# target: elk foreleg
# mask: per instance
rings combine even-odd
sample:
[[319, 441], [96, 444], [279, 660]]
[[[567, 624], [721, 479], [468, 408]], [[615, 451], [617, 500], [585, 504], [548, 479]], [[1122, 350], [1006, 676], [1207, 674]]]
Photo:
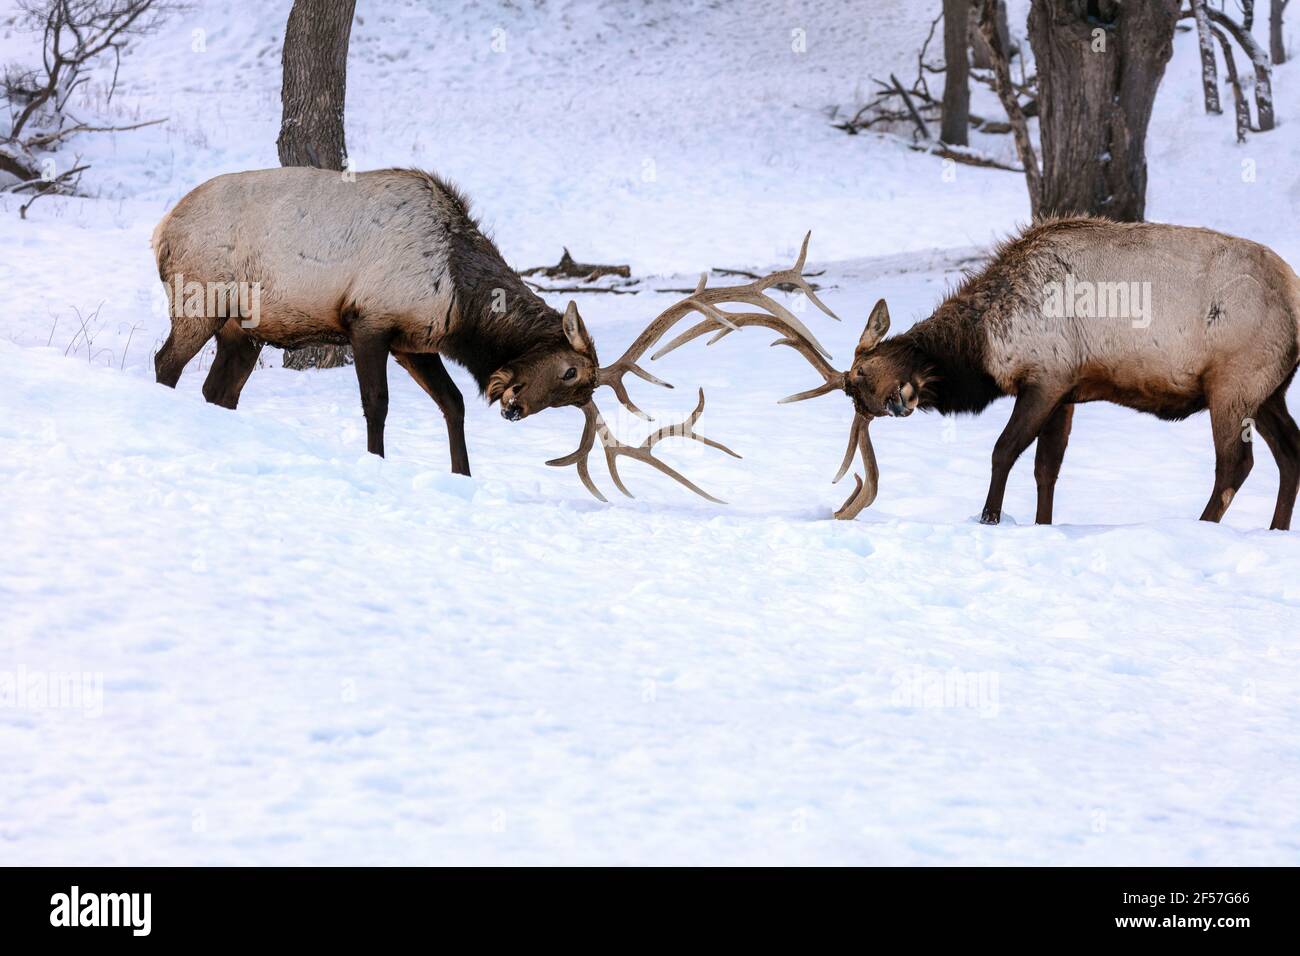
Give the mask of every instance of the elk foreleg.
[[992, 457], [992, 474], [988, 494], [981, 518], [982, 524], [996, 524], [1000, 522], [1006, 484], [1012, 467], [1030, 443], [1034, 441], [1057, 408], [1062, 395], [1055, 391], [1049, 392], [1038, 385], [1025, 385], [1019, 391], [1010, 419], [996, 442]]
[[1037, 501], [1036, 524], [1051, 524], [1053, 517], [1054, 491], [1071, 431], [1074, 408], [1073, 403], [1062, 403], [1054, 411], [1038, 435], [1035, 459], [1035, 476], [1037, 487]]
[[464, 428], [464, 418], [465, 406], [462, 394], [453, 381], [439, 355], [435, 353], [394, 353], [395, 358], [438, 405], [446, 421], [450, 449], [451, 469], [454, 474], [470, 475], [470, 470]]
[[351, 339], [363, 410], [367, 424], [368, 452], [384, 457], [384, 428], [389, 402], [387, 378], [388, 343], [386, 337], [360, 330], [352, 334]]

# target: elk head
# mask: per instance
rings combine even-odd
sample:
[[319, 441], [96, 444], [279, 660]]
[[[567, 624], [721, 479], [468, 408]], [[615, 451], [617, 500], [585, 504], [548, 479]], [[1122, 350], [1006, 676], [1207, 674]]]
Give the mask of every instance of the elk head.
[[600, 382], [600, 370], [594, 344], [578, 312], [576, 304], [570, 300], [563, 316], [561, 327], [568, 347], [536, 349], [490, 375], [486, 389], [489, 402], [499, 401], [502, 416], [510, 421], [516, 421], [547, 408], [560, 406], [583, 406], [589, 403]]
[[906, 417], [916, 410], [928, 383], [933, 380], [928, 364], [916, 362], [907, 346], [898, 340], [892, 340], [880, 347], [891, 323], [885, 300], [880, 298], [874, 307], [856, 347], [853, 364], [846, 374], [846, 389], [858, 413], [868, 417]]
[[[798, 288], [827, 315], [837, 318], [816, 296], [802, 274], [810, 234], [804, 237], [802, 249], [794, 266], [737, 286], [706, 288], [707, 274], [702, 274], [692, 294], [668, 307], [642, 331], [622, 356], [608, 367], [596, 367], [586, 402], [567, 402], [581, 405], [586, 419], [579, 447], [569, 455], [546, 462], [553, 466], [575, 465], [585, 487], [600, 501], [606, 500], [591, 479], [588, 461], [596, 440], [600, 440], [612, 479], [622, 493], [632, 498], [616, 469], [619, 457], [628, 457], [647, 463], [708, 500], [723, 503], [653, 455], [654, 446], [670, 436], [694, 440], [739, 458], [735, 452], [693, 430], [705, 407], [702, 388], [694, 411], [681, 422], [659, 428], [637, 446], [626, 445], [613, 436], [590, 396], [597, 386], [609, 386], [623, 405], [639, 418], [652, 419], [632, 402], [622, 378], [628, 372], [658, 386], [673, 387], [640, 367], [636, 361], [683, 318], [696, 312], [705, 318], [651, 357], [656, 358], [706, 331], [717, 331], [711, 342], [747, 324], [766, 324], [787, 334], [786, 344], [809, 351], [825, 364], [822, 356], [829, 357], [810, 332], [792, 313], [765, 293], [777, 284]], [[761, 313], [728, 314], [719, 307], [725, 303], [740, 303], [765, 310]], [[579, 318], [576, 327], [586, 336]], [[576, 320], [576, 308], [569, 304]], [[594, 348], [589, 351], [594, 364]]]
[[[875, 500], [878, 489], [878, 468], [868, 429], [873, 418], [889, 415], [909, 415], [915, 408], [925, 380], [909, 371], [904, 377], [897, 377], [904, 364], [901, 358], [875, 352], [889, 327], [888, 309], [883, 299], [875, 305], [856, 350], [852, 368], [844, 373], [829, 365], [829, 354], [804, 326], [785, 309], [769, 309], [764, 313], [724, 313], [717, 311], [685, 331], [651, 356], [653, 360], [706, 333], [711, 333], [710, 345], [739, 327], [762, 326], [782, 335], [771, 344], [794, 348], [823, 377], [824, 384], [781, 400], [781, 404], [806, 400], [835, 391], [844, 391], [854, 401], [855, 412], [846, 452], [833, 482], [838, 482], [848, 470], [856, 452], [861, 458], [864, 475], [855, 475], [856, 489], [835, 513], [836, 519], [852, 519]], [[826, 314], [838, 319], [815, 295], [800, 275], [808, 243], [807, 236], [796, 265], [776, 281], [792, 283]], [[789, 277], [791, 273], [798, 275], [798, 283]]]

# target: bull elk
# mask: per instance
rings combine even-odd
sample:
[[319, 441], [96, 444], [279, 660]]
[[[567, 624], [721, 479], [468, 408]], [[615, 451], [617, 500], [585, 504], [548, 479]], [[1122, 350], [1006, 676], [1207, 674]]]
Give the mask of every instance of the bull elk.
[[[1069, 437], [1074, 404], [1104, 400], [1175, 421], [1209, 408], [1216, 459], [1214, 488], [1200, 519], [1219, 522], [1251, 469], [1253, 433], [1263, 436], [1277, 462], [1281, 479], [1271, 528], [1288, 530], [1300, 481], [1300, 431], [1286, 407], [1286, 392], [1300, 361], [1300, 279], [1282, 259], [1263, 245], [1205, 229], [1080, 217], [1040, 222], [1000, 246], [990, 264], [966, 279], [930, 316], [902, 334], [885, 339], [891, 320], [883, 299], [872, 310], [847, 373], [834, 370], [814, 341], [761, 315], [728, 315], [730, 325], [764, 325], [783, 334], [777, 342], [797, 349], [821, 375], [825, 384], [783, 401], [797, 401], [840, 390], [849, 394], [856, 412], [838, 482], [858, 451], [866, 473], [836, 516], [851, 519], [875, 499], [879, 474], [868, 430], [876, 417], [906, 417], [919, 408], [944, 414], [979, 413], [1000, 396], [1015, 396], [1012, 414], [993, 450], [991, 480], [981, 519], [986, 525], [1000, 522], [1007, 476], [1020, 455], [1036, 439], [1037, 523], [1051, 524], [1055, 486]], [[703, 320], [658, 351], [655, 358], [702, 334], [729, 332], [719, 316]]]
[[[471, 215], [467, 199], [449, 183], [423, 171], [392, 169], [350, 175], [305, 168], [282, 168], [218, 176], [189, 192], [157, 225], [151, 241], [172, 314], [172, 330], [155, 358], [157, 382], [174, 388], [186, 364], [215, 336], [218, 352], [202, 388], [208, 402], [233, 409], [265, 343], [287, 348], [320, 342], [352, 345], [370, 452], [382, 456], [388, 403], [387, 360], [390, 353], [440, 407], [447, 424], [453, 473], [469, 475], [463, 399], [441, 360], [442, 355], [464, 366], [507, 421], [517, 421], [549, 407], [579, 406], [586, 420], [578, 450], [548, 464], [573, 465], [590, 493], [604, 500], [591, 478], [587, 460], [598, 438], [617, 488], [629, 495], [616, 467], [621, 456], [645, 462], [707, 499], [716, 500], [653, 454], [654, 446], [668, 437], [686, 438], [735, 454], [693, 430], [705, 405], [702, 390], [695, 410], [683, 422], [662, 427], [637, 446], [624, 445], [613, 436], [592, 400], [597, 387], [609, 386], [632, 413], [648, 418], [630, 399], [622, 378], [628, 373], [667, 387], [636, 362], [673, 324], [694, 312], [718, 316], [718, 303], [740, 300], [784, 312], [764, 291], [777, 283], [790, 283], [811, 293], [801, 273], [807, 241], [795, 267], [743, 286], [698, 290], [661, 313], [612, 366], [600, 367], [594, 342], [572, 300], [562, 314], [548, 306], [506, 263]], [[250, 285], [258, 291], [246, 301], [237, 294]]]

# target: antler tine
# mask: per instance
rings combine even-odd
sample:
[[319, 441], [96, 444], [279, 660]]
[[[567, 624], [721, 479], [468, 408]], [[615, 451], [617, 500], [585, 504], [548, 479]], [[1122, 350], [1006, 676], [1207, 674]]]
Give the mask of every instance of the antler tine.
[[[694, 290], [689, 296], [665, 309], [641, 333], [618, 360], [600, 370], [600, 384], [611, 387], [622, 404], [635, 415], [647, 420], [653, 420], [632, 402], [622, 378], [629, 372], [651, 383], [671, 388], [670, 384], [649, 373], [638, 364], [638, 359], [681, 319], [693, 312], [705, 315], [706, 328], [717, 329], [717, 338], [739, 328], [735, 316], [717, 307], [722, 302], [736, 302], [756, 306], [783, 321], [789, 328], [777, 329], [792, 338], [806, 340], [816, 352], [829, 359], [830, 354], [800, 320], [784, 306], [766, 294], [771, 287], [784, 283], [795, 286], [823, 312], [838, 321], [838, 317], [818, 298], [802, 273], [811, 235], [809, 231], [805, 236], [797, 259], [793, 266], [741, 285], [707, 289], [707, 273], [702, 273]], [[687, 338], [653, 354], [652, 359], [667, 353]]]
[[611, 476], [619, 490], [628, 497], [634, 497], [622, 482], [617, 465], [617, 457], [622, 456], [629, 457], [649, 465], [667, 475], [702, 497], [719, 504], [727, 503], [706, 492], [679, 472], [653, 456], [652, 450], [656, 444], [664, 438], [675, 437], [687, 438], [720, 450], [739, 460], [740, 455], [721, 443], [694, 432], [694, 426], [702, 414], [705, 402], [703, 389], [699, 389], [697, 406], [692, 413], [679, 423], [662, 427], [646, 437], [639, 446], [629, 446], [612, 439], [603, 446]]
[[842, 320], [827, 306], [822, 302], [804, 276], [803, 272], [811, 231], [808, 231], [803, 240], [798, 258], [791, 268], [773, 274], [756, 281], [760, 291], [764, 291], [772, 286], [784, 283], [794, 285], [825, 314], [836, 321]]
[[599, 370], [600, 384], [609, 386], [623, 405], [634, 414], [645, 420], [654, 420], [640, 409], [631, 401], [622, 377], [629, 372], [650, 383], [669, 388], [673, 386], [650, 373], [638, 364], [637, 360], [673, 326], [685, 316], [694, 311], [698, 311], [725, 325], [730, 324], [726, 317], [710, 303], [699, 298], [707, 283], [707, 274], [703, 272], [692, 295], [674, 304], [659, 314], [638, 336], [618, 360]]
[[674, 479], [695, 493], [715, 503], [722, 504], [726, 502], [708, 493], [668, 464], [654, 457], [652, 449], [660, 440], [672, 437], [688, 438], [722, 451], [736, 458], [742, 458], [739, 454], [717, 441], [695, 433], [694, 428], [704, 409], [704, 394], [701, 388], [696, 409], [681, 422], [659, 428], [636, 446], [624, 444], [613, 435], [592, 401], [582, 407], [585, 418], [584, 428], [578, 449], [569, 455], [546, 462], [552, 466], [576, 465], [579, 476], [590, 493], [602, 502], [607, 501], [591, 480], [588, 461], [597, 437], [600, 439], [611, 477], [620, 491], [627, 497], [634, 497], [624, 484], [618, 470], [617, 459], [621, 456], [629, 457], [647, 464]]
[[869, 434], [870, 419], [860, 414], [856, 414], [850, 430], [848, 446], [840, 467], [832, 483], [837, 483], [848, 470], [855, 452], [860, 453], [866, 478], [854, 474], [855, 489], [844, 503], [834, 514], [835, 519], [851, 520], [873, 503], [878, 491], [878, 468]]
[[[728, 316], [737, 327], [761, 326], [776, 331], [783, 336], [770, 344], [790, 347], [804, 357], [825, 380], [824, 384], [813, 389], [790, 396], [781, 400], [783, 404], [812, 398], [844, 388], [845, 373], [838, 371], [826, 361], [815, 338], [809, 332], [806, 337], [801, 330], [802, 326], [794, 329], [779, 316], [765, 313], [733, 313]], [[710, 319], [705, 319], [681, 333], [651, 357], [655, 359], [709, 332], [717, 333], [709, 341], [709, 346], [732, 330], [728, 328], [720, 328]]]
[[558, 467], [576, 465], [578, 474], [585, 487], [597, 499], [607, 504], [607, 500], [599, 490], [590, 476], [588, 459], [595, 442], [598, 424], [602, 429], [604, 425], [593, 402], [588, 402], [581, 407], [585, 418], [583, 430], [578, 448], [568, 455], [547, 461], [546, 465]]

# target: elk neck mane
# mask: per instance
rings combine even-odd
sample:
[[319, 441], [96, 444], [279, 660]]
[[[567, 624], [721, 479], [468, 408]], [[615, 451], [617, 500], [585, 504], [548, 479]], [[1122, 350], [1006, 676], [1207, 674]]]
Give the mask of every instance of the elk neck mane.
[[444, 233], [438, 237], [446, 249], [447, 265], [454, 289], [454, 319], [439, 351], [468, 369], [483, 393], [493, 372], [532, 353], [553, 351], [567, 346], [560, 313], [546, 304], [505, 261], [493, 241], [483, 231], [472, 214], [468, 198], [455, 186], [432, 173], [409, 169], [410, 174], [425, 179], [445, 213], [437, 223]]
[[1043, 220], [999, 244], [990, 260], [981, 270], [969, 273], [928, 318], [881, 344], [877, 350], [881, 355], [896, 356], [900, 364], [919, 370], [928, 381], [919, 406], [945, 414], [978, 413], [1005, 393], [987, 372], [987, 341], [990, 331], [996, 335], [999, 326], [1009, 321], [1014, 310], [1039, 311], [1040, 270], [1043, 260], [1056, 261], [1051, 242], [1065, 232], [1107, 227], [1111, 221], [1090, 216]]

